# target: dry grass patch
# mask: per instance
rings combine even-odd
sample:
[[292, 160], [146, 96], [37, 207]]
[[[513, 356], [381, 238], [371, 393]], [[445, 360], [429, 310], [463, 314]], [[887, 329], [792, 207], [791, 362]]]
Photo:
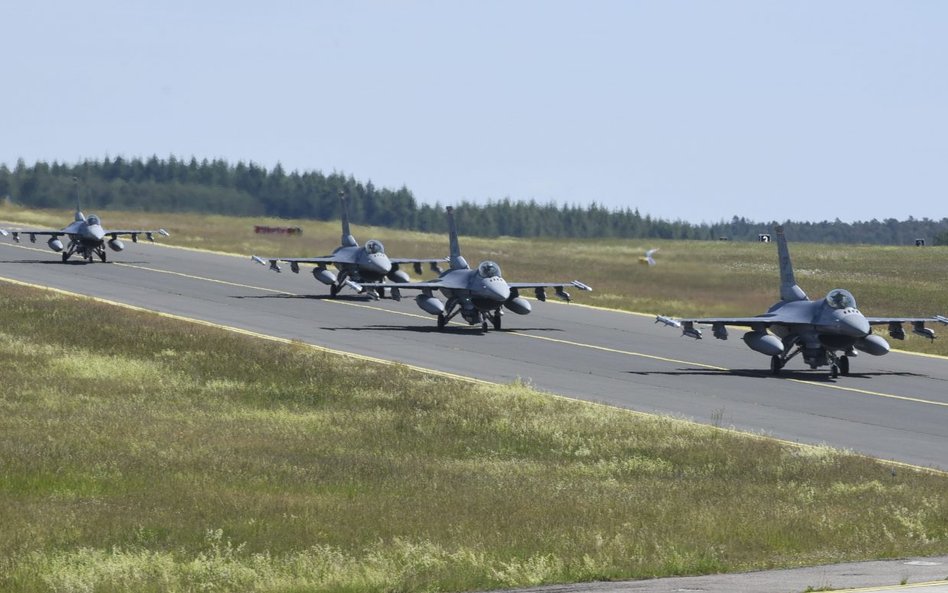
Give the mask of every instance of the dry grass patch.
[[415, 591], [484, 589], [545, 583], [702, 573], [947, 552], [948, 544], [947, 477], [889, 467], [827, 448], [795, 448], [680, 422], [545, 396], [521, 385], [489, 387], [421, 374], [403, 367], [373, 364], [318, 352], [301, 345], [283, 345], [20, 287], [0, 285], [0, 384], [0, 591]]

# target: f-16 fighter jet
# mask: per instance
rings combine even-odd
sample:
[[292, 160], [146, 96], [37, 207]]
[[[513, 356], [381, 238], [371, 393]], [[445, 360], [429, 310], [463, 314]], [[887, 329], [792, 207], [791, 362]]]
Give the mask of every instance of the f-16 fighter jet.
[[805, 292], [796, 283], [786, 239], [782, 227], [778, 225], [775, 229], [780, 271], [780, 300], [765, 313], [754, 317], [675, 319], [658, 315], [655, 321], [682, 328], [683, 335], [700, 340], [702, 333], [694, 324], [710, 324], [715, 338], [725, 340], [728, 336], [726, 325], [751, 328], [742, 338], [751, 349], [771, 357], [771, 372], [776, 375], [795, 355], [802, 354], [804, 362], [812, 369], [829, 365], [832, 378], [850, 374], [850, 358], [857, 355], [859, 350], [878, 357], [890, 351], [887, 340], [871, 331], [873, 325], [887, 325], [890, 337], [901, 340], [905, 337], [903, 323], [911, 323], [913, 333], [934, 340], [934, 330], [925, 327], [926, 322], [937, 321], [948, 325], [948, 318], [938, 315], [927, 318], [903, 317], [867, 317], [858, 309], [853, 295], [845, 289], [833, 289], [821, 300], [809, 300]]
[[[86, 217], [80, 210], [78, 191], [74, 222], [60, 230], [39, 230], [27, 229], [0, 231], [2, 235], [12, 234], [14, 241], [20, 242], [20, 235], [27, 235], [32, 243], [36, 242], [36, 236], [50, 236], [47, 244], [53, 251], [61, 253], [64, 264], [72, 255], [77, 254], [86, 261], [91, 262], [96, 255], [103, 263], [107, 261], [106, 245], [115, 252], [121, 251], [126, 247], [118, 236], [130, 236], [133, 243], [138, 241], [138, 235], [144, 234], [149, 241], [154, 241], [154, 234], [170, 236], [165, 229], [146, 230], [107, 229], [103, 227], [100, 218], [93, 213]], [[68, 237], [68, 245], [63, 244], [62, 237]]]
[[[330, 286], [330, 295], [335, 297], [344, 286], [348, 286], [358, 292], [363, 292], [361, 282], [376, 282], [386, 278], [397, 283], [410, 282], [408, 274], [399, 268], [404, 264], [412, 264], [416, 273], [422, 274], [422, 263], [428, 263], [433, 271], [440, 273], [441, 269], [438, 264], [447, 258], [389, 258], [385, 252], [381, 242], [371, 238], [361, 247], [350, 232], [348, 209], [346, 197], [340, 192], [342, 208], [342, 227], [341, 244], [328, 256], [294, 258], [278, 257], [263, 258], [253, 255], [251, 260], [264, 265], [269, 264], [269, 268], [276, 272], [281, 272], [279, 262], [288, 262], [292, 272], [299, 273], [299, 264], [314, 264], [313, 274], [317, 281]], [[333, 266], [339, 271], [338, 276], [327, 268], [328, 264]]]
[[[546, 301], [546, 288], [551, 287], [555, 289], [555, 295], [568, 302], [571, 296], [564, 290], [564, 286], [571, 285], [579, 289], [588, 291], [593, 289], [579, 281], [565, 282], [508, 282], [502, 277], [499, 265], [492, 261], [483, 261], [475, 269], [471, 269], [461, 254], [452, 207], [447, 207], [447, 215], [449, 227], [450, 269], [440, 274], [438, 278], [430, 281], [399, 284], [383, 283], [365, 285], [364, 289], [391, 288], [393, 299], [400, 300], [400, 290], [411, 289], [422, 291], [416, 298], [416, 304], [427, 313], [437, 316], [439, 329], [443, 329], [452, 318], [459, 314], [470, 325], [481, 324], [482, 331], [486, 332], [491, 323], [495, 329], [501, 329], [502, 306], [522, 316], [531, 312], [530, 302], [520, 296], [520, 289], [534, 289], [536, 298]], [[432, 294], [437, 289], [448, 299], [446, 304]]]

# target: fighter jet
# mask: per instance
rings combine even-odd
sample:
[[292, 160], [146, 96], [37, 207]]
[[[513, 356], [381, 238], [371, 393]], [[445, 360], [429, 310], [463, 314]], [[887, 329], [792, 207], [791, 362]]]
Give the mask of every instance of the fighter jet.
[[[334, 250], [331, 255], [316, 257], [290, 258], [276, 257], [264, 258], [252, 255], [252, 260], [263, 265], [269, 264], [270, 269], [279, 273], [281, 269], [278, 262], [288, 262], [293, 273], [299, 273], [299, 264], [316, 264], [312, 272], [316, 280], [330, 286], [330, 295], [334, 298], [345, 285], [360, 293], [364, 292], [361, 282], [376, 282], [385, 278], [397, 283], [409, 282], [410, 278], [407, 273], [400, 269], [401, 264], [412, 264], [417, 275], [422, 273], [421, 264], [428, 263], [433, 271], [438, 273], [442, 271], [438, 264], [448, 258], [389, 258], [385, 253], [383, 244], [379, 240], [370, 239], [361, 247], [350, 232], [348, 208], [345, 193], [339, 192], [342, 206], [342, 226], [341, 245]], [[334, 265], [339, 272], [338, 276], [328, 269], [326, 265]]]
[[[134, 230], [104, 229], [98, 215], [91, 214], [87, 217], [81, 212], [77, 188], [76, 209], [73, 222], [60, 230], [9, 230], [15, 242], [20, 242], [20, 235], [28, 235], [31, 243], [35, 243], [37, 236], [50, 236], [47, 245], [54, 251], [62, 254], [64, 264], [73, 254], [78, 254], [85, 260], [91, 263], [96, 255], [103, 262], [107, 262], [106, 245], [115, 252], [124, 250], [125, 244], [117, 237], [126, 235], [130, 236], [133, 243], [137, 243], [139, 235], [144, 234], [149, 241], [154, 241], [154, 234], [170, 236], [165, 229], [149, 230]], [[68, 245], [64, 246], [61, 237], [68, 237]], [[9, 234], [5, 231], [0, 234]]]
[[771, 372], [776, 375], [795, 355], [802, 354], [804, 362], [812, 369], [829, 365], [832, 379], [850, 373], [850, 358], [857, 356], [859, 350], [878, 357], [888, 353], [890, 348], [887, 340], [871, 331], [873, 325], [887, 325], [890, 337], [901, 340], [905, 338], [903, 323], [911, 323], [913, 333], [934, 340], [934, 330], [925, 327], [926, 322], [937, 321], [948, 325], [948, 318], [939, 315], [929, 318], [897, 317], [868, 317], [859, 311], [853, 296], [849, 291], [837, 288], [830, 291], [824, 299], [812, 301], [796, 283], [786, 239], [782, 227], [775, 228], [780, 272], [780, 300], [765, 313], [754, 317], [675, 319], [657, 315], [655, 322], [682, 328], [683, 335], [701, 340], [702, 332], [694, 324], [710, 324], [715, 338], [725, 340], [729, 337], [726, 326], [748, 327], [750, 331], [744, 334], [743, 340], [751, 349], [771, 357]]
[[[450, 320], [459, 314], [470, 325], [481, 324], [482, 331], [487, 332], [490, 323], [496, 329], [501, 329], [502, 306], [522, 316], [531, 312], [530, 302], [520, 296], [520, 289], [534, 289], [537, 300], [546, 301], [546, 288], [553, 287], [557, 296], [566, 301], [570, 301], [570, 295], [564, 290], [564, 286], [571, 285], [581, 290], [590, 291], [590, 287], [578, 281], [566, 282], [532, 282], [508, 283], [501, 275], [499, 264], [489, 260], [481, 262], [475, 271], [471, 269], [461, 254], [452, 207], [446, 210], [449, 227], [450, 269], [440, 274], [438, 278], [430, 281], [399, 284], [382, 283], [365, 285], [364, 289], [391, 288], [393, 299], [400, 300], [400, 289], [412, 289], [422, 291], [415, 299], [416, 304], [427, 313], [437, 316], [438, 329], [443, 329]], [[437, 289], [448, 298], [446, 305], [432, 294]]]

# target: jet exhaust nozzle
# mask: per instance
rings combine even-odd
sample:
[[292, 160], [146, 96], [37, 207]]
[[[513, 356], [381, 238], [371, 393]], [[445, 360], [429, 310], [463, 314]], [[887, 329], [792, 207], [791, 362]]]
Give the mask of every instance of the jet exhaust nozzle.
[[437, 297], [420, 294], [415, 297], [416, 304], [424, 311], [432, 315], [439, 315], [444, 313], [444, 305]]
[[530, 313], [532, 309], [530, 303], [525, 299], [519, 296], [510, 298], [504, 303], [504, 307], [519, 315], [526, 315]]
[[747, 346], [756, 351], [769, 356], [774, 356], [783, 353], [784, 349], [782, 341], [777, 337], [766, 332], [752, 331], [744, 334], [743, 340]]
[[64, 249], [64, 245], [58, 237], [52, 237], [48, 242], [49, 248], [56, 252], [62, 252]]
[[125, 246], [123, 242], [116, 238], [108, 241], [109, 248], [116, 252], [124, 250]]
[[890, 346], [886, 340], [880, 336], [873, 334], [871, 334], [855, 342], [854, 347], [859, 350], [874, 356], [879, 356], [887, 354], [890, 350]]
[[315, 279], [320, 282], [326, 285], [334, 285], [337, 279], [335, 274], [327, 269], [318, 267], [313, 269], [312, 273]]

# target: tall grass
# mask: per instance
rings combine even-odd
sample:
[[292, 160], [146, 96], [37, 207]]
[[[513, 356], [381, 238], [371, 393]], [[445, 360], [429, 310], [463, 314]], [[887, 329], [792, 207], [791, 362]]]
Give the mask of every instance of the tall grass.
[[[709, 241], [520, 239], [508, 237], [489, 239], [464, 236], [464, 220], [459, 220], [462, 250], [472, 266], [481, 259], [494, 258], [502, 267], [506, 278], [513, 281], [580, 280], [594, 287], [594, 292], [577, 294], [576, 302], [632, 311], [677, 316], [744, 316], [762, 313], [779, 298], [776, 249], [774, 244]], [[948, 249], [940, 247], [796, 244], [790, 236], [790, 247], [798, 282], [814, 300], [839, 287], [851, 289], [864, 313], [873, 316], [917, 316], [948, 315]], [[287, 256], [323, 255], [339, 245], [339, 222], [132, 212], [108, 212], [104, 223], [117, 226], [167, 227], [174, 236], [161, 242], [246, 255]], [[389, 254], [401, 257], [431, 257], [447, 255], [447, 236], [362, 226], [354, 221], [353, 232], [360, 243], [372, 237], [383, 241]], [[1, 206], [0, 218], [17, 220], [23, 223], [57, 228], [72, 218], [69, 211], [27, 210], [13, 206]], [[910, 334], [904, 342], [894, 341], [894, 347], [948, 356], [948, 340], [930, 341]], [[254, 224], [298, 226], [305, 230], [302, 236], [254, 235]], [[638, 263], [646, 248], [660, 247], [654, 268]], [[948, 333], [948, 327], [933, 325], [938, 333]]]
[[872, 460], [821, 447], [797, 448], [677, 421], [546, 396], [520, 385], [486, 386], [422, 374], [398, 365], [380, 365], [315, 351], [303, 345], [284, 345], [23, 287], [0, 286], [0, 590], [35, 592], [187, 591], [455, 591], [575, 581], [689, 574], [948, 552], [948, 477], [888, 467]]

